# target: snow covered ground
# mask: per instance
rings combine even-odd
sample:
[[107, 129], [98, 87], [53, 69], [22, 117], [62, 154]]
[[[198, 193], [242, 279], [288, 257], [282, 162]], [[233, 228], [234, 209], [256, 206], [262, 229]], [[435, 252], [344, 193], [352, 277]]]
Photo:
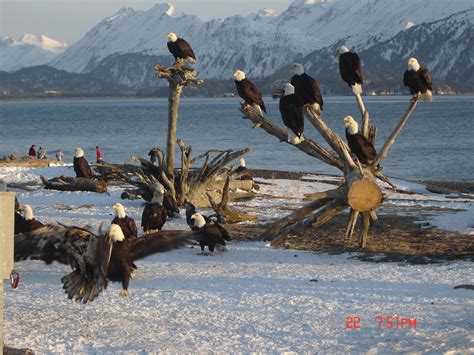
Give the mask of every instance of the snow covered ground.
[[[56, 264], [49, 266], [37, 261], [16, 262], [15, 267], [21, 276], [20, 287], [15, 290], [5, 287], [5, 341], [8, 346], [29, 347], [38, 353], [49, 353], [198, 352], [318, 352], [330, 353], [349, 352], [388, 353], [403, 352], [452, 352], [470, 353], [474, 352], [474, 294], [472, 290], [452, 289], [457, 285], [474, 283], [473, 263], [467, 261], [422, 265], [410, 265], [403, 263], [370, 263], [352, 259], [350, 254], [331, 255], [289, 250], [275, 250], [263, 243], [249, 242], [231, 242], [227, 253], [216, 253], [214, 257], [199, 257], [195, 248], [186, 248], [152, 256], [136, 262], [143, 276], [131, 281], [129, 298], [119, 297], [120, 285], [111, 283], [106, 291], [94, 302], [84, 305], [68, 300], [61, 289], [60, 278], [70, 270], [67, 266]], [[32, 205], [38, 218], [42, 221], [97, 225], [112, 219], [110, 206], [120, 199], [121, 188], [113, 186], [107, 194], [50, 191], [41, 189], [27, 192], [17, 190], [20, 202]], [[472, 200], [467, 196], [460, 197], [431, 194], [420, 185], [397, 180], [396, 184], [417, 194], [393, 194], [389, 203], [419, 207], [441, 207], [450, 211], [434, 211], [430, 221], [472, 234]], [[262, 185], [260, 193], [294, 198], [280, 201], [288, 205], [300, 205], [303, 194], [326, 189], [332, 185], [309, 181], [268, 180], [276, 185]], [[63, 173], [73, 175], [69, 167], [37, 169], [0, 168], [0, 178], [10, 182], [38, 181], [37, 174], [52, 177]], [[266, 214], [277, 215], [284, 212], [275, 208], [279, 201], [258, 198], [245, 204]], [[126, 207], [132, 217], [139, 219], [142, 208], [141, 201], [125, 201]], [[378, 317], [399, 317], [399, 327], [387, 328], [388, 322], [379, 323]], [[186, 229], [184, 219], [172, 220], [165, 228]], [[401, 326], [402, 318], [416, 319], [416, 327]], [[359, 328], [353, 329], [355, 317], [360, 317]], [[83, 208], [66, 210], [65, 205]]]

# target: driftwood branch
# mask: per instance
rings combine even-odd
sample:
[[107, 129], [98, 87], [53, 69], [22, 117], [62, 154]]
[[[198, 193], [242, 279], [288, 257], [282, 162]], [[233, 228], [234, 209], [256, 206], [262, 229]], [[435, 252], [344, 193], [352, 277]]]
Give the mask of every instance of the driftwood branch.
[[270, 240], [274, 240], [276, 242], [278, 238], [283, 236], [293, 231], [308, 227], [312, 225], [315, 229], [319, 227], [336, 215], [348, 207], [344, 200], [336, 199], [332, 199], [322, 206], [313, 214], [301, 219], [301, 218], [296, 221], [296, 223], [288, 225], [277, 231], [275, 233]]
[[350, 241], [350, 237], [351, 238], [353, 233], [359, 216], [359, 212], [353, 209], [351, 209], [349, 216], [349, 218], [346, 229], [345, 239], [346, 243]]
[[287, 131], [281, 128], [272, 121], [261, 116], [257, 113], [253, 107], [242, 103], [240, 110], [244, 114], [244, 118], [247, 118], [270, 134], [276, 137], [281, 141], [291, 145], [311, 156], [343, 171], [344, 171], [344, 164], [338, 156], [332, 152], [328, 152], [324, 147], [312, 140], [305, 137], [304, 141], [297, 145], [288, 142], [287, 137]]
[[375, 167], [380, 164], [381, 160], [386, 158], [390, 149], [395, 142], [396, 139], [410, 117], [416, 106], [418, 101], [418, 97], [414, 96], [412, 99], [408, 108], [404, 115], [392, 133], [387, 140], [382, 148], [379, 152], [374, 160], [371, 165]]
[[341, 139], [326, 123], [318, 113], [311, 107], [305, 107], [305, 113], [307, 118], [326, 141], [345, 163], [349, 169], [355, 169], [355, 164], [351, 156], [350, 157], [349, 149], [345, 143]]
[[362, 133], [367, 139], [369, 135], [369, 114], [366, 108], [362, 98], [360, 94], [354, 94], [358, 106], [361, 113], [362, 121]]
[[361, 224], [360, 234], [359, 247], [363, 249], [366, 245], [367, 244], [368, 234], [370, 223], [370, 213], [365, 211], [362, 215]]
[[330, 190], [323, 192], [321, 192], [317, 199], [308, 203], [301, 208], [289, 215], [279, 220], [261, 234], [258, 239], [266, 241], [272, 240], [279, 235], [279, 231], [288, 227], [312, 213], [316, 210], [320, 208], [331, 200], [341, 198], [344, 194], [341, 187], [336, 189]]

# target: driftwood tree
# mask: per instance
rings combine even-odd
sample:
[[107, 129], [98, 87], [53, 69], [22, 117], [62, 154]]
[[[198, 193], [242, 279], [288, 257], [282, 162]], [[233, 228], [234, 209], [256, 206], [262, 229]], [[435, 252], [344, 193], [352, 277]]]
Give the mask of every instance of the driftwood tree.
[[[282, 129], [274, 122], [259, 115], [250, 105], [242, 104], [240, 109], [244, 116], [281, 141], [292, 145], [296, 148], [317, 159], [340, 170], [343, 175], [343, 183], [337, 188], [323, 192], [315, 193], [309, 196], [310, 202], [298, 210], [274, 223], [260, 235], [260, 240], [273, 240], [293, 231], [313, 225], [316, 229], [339, 213], [350, 208], [346, 231], [346, 240], [351, 238], [360, 215], [361, 223], [359, 243], [361, 249], [366, 245], [370, 221], [378, 219], [375, 210], [382, 204], [383, 196], [376, 179], [390, 183], [388, 179], [380, 173], [380, 162], [386, 158], [399, 133], [409, 118], [416, 106], [419, 98], [415, 95], [410, 102], [409, 106], [399, 123], [378, 153], [375, 159], [369, 166], [362, 166], [357, 160], [353, 158], [347, 144], [328, 126], [323, 117], [309, 106], [305, 106], [305, 116], [331, 148], [327, 149], [306, 136], [304, 141], [296, 146], [288, 142], [286, 129]], [[362, 116], [362, 134], [374, 144], [376, 133], [376, 128], [369, 124], [369, 115], [360, 95], [356, 95], [356, 100]]]
[[[192, 159], [192, 145], [186, 146], [182, 139], [176, 139], [177, 134], [178, 112], [181, 95], [184, 88], [191, 85], [201, 85], [204, 81], [196, 78], [196, 70], [184, 66], [184, 61], [178, 61], [171, 67], [165, 67], [160, 64], [155, 65], [155, 72], [158, 79], [166, 79], [169, 85], [168, 108], [168, 127], [166, 149], [165, 153], [160, 148], [156, 148], [156, 164], [144, 159], [136, 158], [132, 159], [141, 162], [141, 167], [130, 165], [120, 165], [108, 164], [102, 165], [99, 169], [104, 177], [119, 179], [138, 187], [140, 191], [133, 191], [125, 193], [127, 197], [139, 196], [144, 192], [154, 188], [155, 184], [159, 182], [165, 187], [170, 196], [179, 206], [186, 201], [192, 202], [197, 207], [212, 207], [208, 194], [213, 198], [221, 197], [221, 193], [216, 191], [222, 191], [227, 177], [232, 168], [228, 164], [249, 152], [249, 147], [237, 151], [212, 149], [201, 155]], [[251, 183], [243, 181], [230, 181], [230, 188], [239, 189], [250, 191], [252, 187]], [[175, 169], [175, 159], [176, 143], [181, 154], [181, 165], [180, 169]], [[248, 194], [243, 196], [230, 193], [223, 199], [249, 198]], [[199, 161], [204, 161], [199, 168], [192, 168]]]

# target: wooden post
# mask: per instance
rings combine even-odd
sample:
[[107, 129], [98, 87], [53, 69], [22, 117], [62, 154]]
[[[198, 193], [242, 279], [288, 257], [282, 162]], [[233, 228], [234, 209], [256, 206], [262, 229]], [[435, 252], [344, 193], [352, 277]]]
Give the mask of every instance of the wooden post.
[[3, 331], [4, 327], [3, 322], [3, 279], [8, 279], [13, 268], [13, 253], [14, 215], [15, 193], [11, 192], [0, 192], [0, 354], [3, 354], [3, 343], [4, 345]]
[[174, 171], [174, 161], [175, 149], [176, 137], [178, 114], [179, 102], [183, 87], [181, 83], [179, 83], [175, 80], [170, 80], [169, 83], [170, 87], [169, 90], [168, 121], [167, 143], [166, 152], [166, 173], [169, 178], [173, 177]]

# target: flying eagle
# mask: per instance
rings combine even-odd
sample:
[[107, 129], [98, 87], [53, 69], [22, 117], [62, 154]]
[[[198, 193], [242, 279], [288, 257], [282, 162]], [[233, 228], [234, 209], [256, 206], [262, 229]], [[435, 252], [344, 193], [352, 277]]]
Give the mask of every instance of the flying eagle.
[[288, 129], [288, 142], [295, 144], [300, 144], [304, 139], [303, 135], [304, 125], [304, 104], [301, 98], [295, 94], [295, 87], [288, 83], [284, 85], [284, 94], [280, 98], [279, 107], [283, 122]]
[[152, 233], [156, 231], [161, 230], [167, 219], [167, 210], [163, 203], [163, 199], [165, 191], [163, 186], [160, 183], [153, 192], [153, 196], [152, 201], [146, 204], [142, 213], [141, 225], [145, 234]]
[[[215, 221], [207, 222], [203, 215], [199, 213], [195, 213], [190, 217], [195, 223], [191, 230], [199, 232], [200, 240], [199, 238], [199, 243], [202, 251], [199, 255], [212, 255], [216, 245], [224, 247], [223, 248], [225, 251], [226, 240], [231, 240], [229, 233], [219, 224]], [[209, 252], [207, 253], [204, 252], [205, 246], [208, 246]]]
[[116, 224], [120, 226], [125, 236], [125, 239], [133, 238], [137, 238], [137, 228], [135, 220], [126, 214], [124, 206], [120, 203], [115, 203], [112, 207], [116, 214], [116, 217], [112, 220], [111, 224]]
[[177, 37], [175, 33], [170, 32], [167, 36], [168, 39], [167, 46], [170, 52], [174, 57], [176, 61], [182, 60], [187, 61], [192, 64], [196, 64], [196, 58], [192, 48], [186, 40]]
[[341, 46], [335, 51], [335, 56], [339, 58], [339, 68], [341, 77], [352, 89], [354, 94], [358, 95], [362, 94], [363, 75], [361, 63], [360, 59], [357, 53], [351, 52], [349, 50], [346, 46]]
[[430, 102], [432, 101], [432, 78], [427, 68], [421, 66], [416, 58], [409, 58], [408, 63], [408, 70], [404, 74], [403, 81], [404, 85], [408, 87], [412, 95], [420, 95], [423, 100]]
[[[30, 232], [44, 226], [44, 224], [34, 218], [32, 209], [30, 205], [25, 204], [19, 207], [15, 213], [14, 228], [14, 234]], [[23, 211], [23, 215], [19, 214]]]
[[358, 123], [350, 116], [346, 116], [344, 119], [344, 125], [346, 128], [346, 137], [350, 149], [357, 157], [360, 162], [365, 165], [369, 165], [376, 157], [377, 153], [373, 145], [368, 141], [366, 137], [358, 132]]
[[252, 82], [246, 78], [245, 74], [242, 70], [237, 70], [233, 75], [238, 94], [244, 100], [246, 104], [255, 108], [260, 116], [264, 116], [263, 115], [262, 111], [266, 113], [266, 108], [262, 98], [262, 94]]
[[55, 260], [63, 262], [67, 260], [73, 271], [61, 279], [68, 298], [85, 303], [92, 301], [107, 287], [109, 281], [122, 283], [121, 296], [128, 296], [128, 288], [131, 274], [135, 269], [133, 262], [152, 254], [178, 248], [199, 239], [199, 234], [188, 231], [161, 231], [137, 238], [126, 239], [119, 225], [112, 224], [105, 234], [99, 236], [82, 228], [72, 227], [56, 232], [51, 230], [43, 233], [32, 232], [23, 234], [15, 237], [15, 260], [22, 260], [30, 257], [48, 262]]
[[293, 76], [291, 79], [291, 84], [295, 87], [295, 91], [296, 95], [300, 96], [303, 101], [304, 105], [308, 105], [314, 108], [317, 113], [321, 114], [323, 107], [323, 101], [319, 86], [316, 80], [307, 74], [305, 73], [303, 65], [297, 63], [291, 64], [291, 69]]
[[73, 165], [75, 173], [77, 178], [85, 178], [92, 179], [93, 175], [90, 167], [88, 162], [84, 157], [84, 153], [83, 149], [79, 147], [75, 149], [75, 153], [73, 161]]

